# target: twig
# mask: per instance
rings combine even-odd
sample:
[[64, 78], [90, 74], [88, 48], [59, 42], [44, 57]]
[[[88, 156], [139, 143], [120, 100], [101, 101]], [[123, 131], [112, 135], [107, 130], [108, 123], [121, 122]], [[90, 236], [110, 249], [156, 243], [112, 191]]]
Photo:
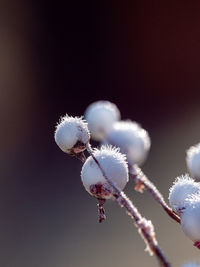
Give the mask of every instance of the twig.
[[170, 267], [171, 265], [170, 264], [165, 257], [163, 253], [159, 247], [157, 241], [155, 237], [154, 227], [151, 221], [146, 220], [145, 218], [141, 216], [141, 215], [137, 209], [130, 200], [125, 194], [124, 192], [123, 192], [108, 178], [100, 164], [94, 155], [91, 147], [89, 143], [88, 142], [87, 148], [86, 146], [88, 152], [92, 157], [98, 166], [102, 173], [105, 179], [108, 183], [113, 189], [113, 195], [120, 206], [125, 208], [129, 216], [134, 219], [135, 224], [138, 229], [138, 231], [145, 242], [147, 246], [147, 250], [149, 251], [150, 255], [155, 255], [160, 265], [161, 266], [166, 267]]
[[135, 190], [142, 192], [143, 189], [145, 188], [148, 192], [152, 194], [153, 198], [160, 204], [170, 217], [176, 221], [176, 222], [180, 223], [180, 217], [176, 214], [173, 211], [167, 204], [164, 199], [164, 198], [160, 192], [158, 190], [155, 185], [151, 182], [137, 165], [133, 165], [135, 166], [129, 166], [129, 172], [130, 174], [133, 178], [136, 184]]
[[104, 204], [106, 200], [104, 199], [97, 198], [99, 199], [97, 199], [98, 201], [98, 205], [97, 203], [98, 209], [98, 219], [99, 223], [100, 223], [106, 219], [105, 210], [103, 207]]

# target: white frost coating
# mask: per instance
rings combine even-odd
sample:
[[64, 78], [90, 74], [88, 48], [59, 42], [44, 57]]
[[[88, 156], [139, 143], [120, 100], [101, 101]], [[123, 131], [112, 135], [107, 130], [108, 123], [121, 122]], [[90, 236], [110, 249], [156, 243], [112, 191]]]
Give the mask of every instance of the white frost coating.
[[85, 112], [85, 118], [88, 123], [88, 127], [91, 133], [92, 138], [95, 140], [99, 141], [103, 140], [110, 130], [111, 129], [114, 122], [119, 120], [120, 118], [120, 112], [116, 105], [108, 101], [98, 101], [89, 105]]
[[186, 236], [187, 236], [192, 240], [195, 242], [198, 241], [200, 241], [200, 193], [199, 195], [195, 194], [197, 195], [192, 195], [191, 198], [188, 198], [187, 201], [188, 202], [186, 208], [183, 212], [181, 218], [181, 225], [182, 229]]
[[200, 267], [200, 265], [198, 263], [192, 262], [190, 262], [188, 263], [180, 266], [183, 267]]
[[129, 121], [119, 121], [114, 124], [112, 129], [105, 140], [105, 143], [111, 144], [120, 148], [120, 151], [125, 154], [126, 154], [128, 162], [131, 165], [136, 164], [141, 165], [145, 160], [147, 156], [151, 145], [150, 138], [146, 130], [142, 129], [140, 125], [135, 122]]
[[168, 190], [170, 191], [169, 196], [169, 202], [171, 207], [174, 211], [180, 215], [180, 214], [185, 207], [186, 207], [187, 203], [186, 199], [192, 195], [197, 193], [200, 194], [200, 184], [196, 182], [186, 174], [180, 177], [176, 178], [176, 179], [173, 184], [173, 186]]
[[186, 152], [187, 156], [186, 157], [186, 161], [188, 169], [193, 177], [198, 181], [200, 181], [200, 143], [196, 145], [189, 148]]
[[[95, 157], [98, 161], [105, 173], [108, 178], [112, 180], [119, 189], [123, 190], [129, 179], [128, 176], [128, 168], [125, 155], [121, 154], [117, 148], [114, 148], [110, 146], [102, 146], [100, 150], [96, 149], [94, 151], [94, 155]], [[90, 186], [98, 184], [108, 184], [103, 175], [101, 171], [92, 157], [88, 157], [82, 168], [81, 175], [81, 179], [86, 190], [91, 194], [90, 190]], [[111, 198], [112, 196], [111, 194], [104, 198]]]
[[63, 152], [69, 153], [70, 151], [78, 141], [84, 144], [87, 144], [89, 140], [90, 136], [89, 129], [88, 131], [87, 123], [81, 118], [75, 117], [71, 117], [67, 115], [62, 118], [56, 127], [55, 133], [54, 137], [57, 144]]

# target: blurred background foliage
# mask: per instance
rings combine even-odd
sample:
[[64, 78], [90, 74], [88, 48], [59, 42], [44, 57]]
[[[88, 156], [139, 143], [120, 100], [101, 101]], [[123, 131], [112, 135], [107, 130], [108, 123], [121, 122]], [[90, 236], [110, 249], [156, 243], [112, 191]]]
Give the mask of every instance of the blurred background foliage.
[[[200, 32], [199, 1], [186, 2], [178, 1], [90, 1], [67, 1], [51, 2], [47, 1], [1, 0], [0, 5], [0, 119], [1, 123], [0, 140], [1, 151], [0, 156], [0, 265], [4, 267], [73, 267], [86, 267], [157, 266], [156, 260], [144, 252], [144, 245], [132, 223], [123, 210], [111, 201], [106, 204], [107, 220], [101, 225], [97, 223], [97, 214], [96, 201], [86, 193], [80, 181], [81, 163], [61, 152], [54, 142], [54, 129], [59, 117], [66, 113], [80, 116], [91, 102], [102, 99], [114, 102], [121, 111], [123, 120], [128, 118], [139, 122], [148, 131], [152, 139], [152, 148], [147, 161], [144, 166], [144, 171], [168, 199], [168, 189], [176, 176], [186, 172], [185, 151], [189, 146], [200, 141]], [[169, 218], [147, 193], [141, 195], [133, 191], [133, 184], [132, 181], [125, 190], [144, 215], [153, 221], [159, 243], [173, 266], [178, 266], [188, 260], [200, 258], [199, 252], [184, 235], [179, 226]]]

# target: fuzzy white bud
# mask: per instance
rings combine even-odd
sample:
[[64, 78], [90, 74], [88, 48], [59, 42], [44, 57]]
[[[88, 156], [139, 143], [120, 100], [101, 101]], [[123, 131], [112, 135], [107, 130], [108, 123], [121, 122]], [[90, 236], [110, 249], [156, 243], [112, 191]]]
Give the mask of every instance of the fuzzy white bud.
[[187, 156], [186, 157], [186, 161], [188, 169], [193, 177], [198, 181], [200, 181], [200, 143], [196, 145], [189, 148], [186, 152]]
[[[128, 181], [128, 168], [125, 155], [121, 154], [117, 148], [110, 147], [106, 146], [102, 146], [100, 150], [96, 149], [93, 151], [95, 157], [101, 166], [104, 171], [106, 175], [119, 189], [123, 190]], [[82, 168], [81, 174], [81, 178], [84, 186], [87, 191], [92, 195], [98, 198], [108, 199], [112, 197], [112, 189], [104, 177], [101, 171], [96, 163], [90, 155], [87, 159]]]
[[200, 193], [200, 184], [196, 182], [186, 174], [180, 177], [176, 178], [176, 179], [173, 184], [173, 185], [170, 189], [169, 198], [169, 202], [171, 207], [176, 213], [180, 215], [182, 211], [186, 207], [187, 203], [186, 199], [192, 195], [193, 194]]
[[66, 116], [62, 118], [56, 127], [55, 134], [54, 133], [55, 141], [62, 151], [69, 154], [74, 154], [82, 152], [85, 148], [90, 138], [90, 134], [87, 125], [86, 121], [85, 121], [81, 118], [75, 117], [71, 117], [67, 115]]
[[119, 120], [120, 118], [120, 112], [116, 105], [108, 101], [98, 101], [89, 105], [85, 112], [85, 118], [88, 123], [88, 127], [91, 133], [92, 138], [95, 140], [99, 141], [103, 140], [110, 130], [111, 129], [114, 122]]
[[150, 140], [149, 136], [146, 130], [142, 129], [140, 125], [135, 122], [129, 121], [121, 121], [114, 123], [114, 124], [106, 139], [105, 138], [105, 143], [111, 144], [115, 146], [120, 148], [121, 153], [122, 153], [126, 154], [128, 162], [131, 165], [136, 164], [141, 165], [145, 160], [149, 151], [151, 143]]
[[195, 242], [200, 241], [200, 194], [196, 194], [191, 196], [186, 200], [187, 204], [187, 205], [181, 216], [181, 225], [182, 229], [186, 236], [187, 236], [192, 240]]

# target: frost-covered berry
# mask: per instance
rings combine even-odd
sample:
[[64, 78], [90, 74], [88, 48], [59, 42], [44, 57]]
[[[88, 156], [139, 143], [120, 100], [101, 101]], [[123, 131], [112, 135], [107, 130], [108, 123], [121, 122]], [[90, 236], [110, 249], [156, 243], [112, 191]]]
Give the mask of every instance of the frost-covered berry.
[[185, 200], [187, 201], [187, 205], [181, 216], [181, 225], [182, 229], [186, 236], [187, 236], [192, 240], [199, 243], [200, 239], [200, 194], [196, 194]]
[[182, 267], [200, 267], [200, 265], [198, 263], [194, 262], [190, 262], [181, 266]]
[[186, 157], [186, 161], [188, 169], [193, 177], [198, 181], [200, 181], [200, 143], [196, 145], [189, 148], [186, 152], [187, 156]]
[[105, 143], [111, 144], [117, 147], [119, 147], [121, 152], [125, 154], [126, 154], [128, 162], [131, 165], [136, 164], [140, 165], [144, 162], [146, 158], [151, 145], [149, 136], [146, 130], [142, 129], [140, 125], [135, 122], [129, 121], [121, 121], [114, 123], [114, 124], [106, 139], [105, 138]]
[[196, 193], [200, 194], [200, 184], [196, 182], [186, 174], [180, 177], [176, 178], [176, 179], [173, 184], [173, 185], [170, 189], [169, 198], [169, 202], [171, 207], [176, 213], [180, 215], [183, 210], [184, 210], [187, 203], [186, 200], [189, 197], [193, 194], [197, 194]]
[[76, 154], [81, 152], [86, 149], [86, 144], [87, 144], [90, 138], [90, 134], [87, 125], [86, 121], [85, 121], [81, 118], [75, 117], [71, 117], [67, 115], [66, 116], [62, 118], [56, 127], [55, 133], [54, 137], [57, 144], [63, 152], [70, 154]]
[[89, 105], [85, 112], [85, 118], [88, 123], [88, 127], [90, 132], [91, 132], [91, 136], [94, 140], [99, 141], [103, 140], [108, 133], [112, 127], [113, 123], [119, 120], [120, 118], [120, 112], [116, 105], [108, 101], [98, 101]]
[[[93, 153], [95, 157], [101, 166], [104, 171], [106, 176], [120, 189], [123, 190], [128, 181], [128, 168], [125, 155], [121, 154], [118, 149], [108, 146], [102, 146], [99, 151], [97, 148]], [[90, 155], [87, 159], [82, 168], [81, 177], [83, 184], [85, 188], [89, 193], [95, 197], [103, 199], [107, 199], [112, 197], [113, 190], [104, 177], [100, 169], [92, 157]]]

